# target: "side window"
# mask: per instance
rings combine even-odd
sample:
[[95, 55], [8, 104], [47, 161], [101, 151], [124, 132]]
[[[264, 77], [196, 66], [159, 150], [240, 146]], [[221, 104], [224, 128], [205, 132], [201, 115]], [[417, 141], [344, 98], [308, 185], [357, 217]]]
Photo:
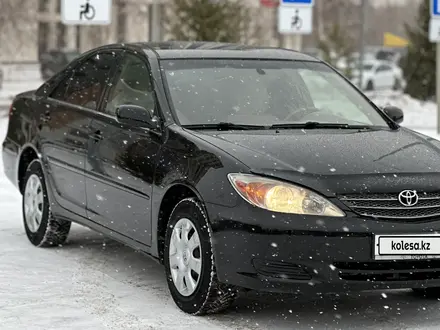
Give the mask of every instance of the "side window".
[[71, 78], [72, 72], [65, 77], [51, 93], [49, 96], [50, 97], [58, 100], [65, 101], [65, 97], [67, 89], [71, 80]]
[[64, 101], [76, 105], [85, 107], [96, 110], [101, 96], [109, 82], [112, 68], [115, 63], [117, 54], [113, 53], [106, 53], [97, 53], [75, 68], [72, 75], [64, 97]]
[[130, 54], [126, 54], [123, 59], [117, 73], [117, 80], [112, 84], [115, 86], [111, 89], [107, 99], [106, 112], [112, 115], [116, 115], [116, 109], [121, 105], [125, 105], [129, 104], [141, 106], [152, 112], [156, 109], [155, 107], [156, 103], [154, 93], [151, 74], [149, 69], [145, 62], [137, 56]]

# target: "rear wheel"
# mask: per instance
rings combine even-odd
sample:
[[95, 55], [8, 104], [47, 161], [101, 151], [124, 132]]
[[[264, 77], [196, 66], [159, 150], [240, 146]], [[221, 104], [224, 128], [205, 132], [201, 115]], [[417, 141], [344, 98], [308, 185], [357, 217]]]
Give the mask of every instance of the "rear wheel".
[[56, 219], [52, 216], [43, 172], [41, 164], [39, 160], [35, 160], [30, 163], [27, 169], [23, 182], [23, 197], [22, 208], [25, 231], [29, 240], [33, 245], [41, 247], [53, 246], [57, 246], [64, 243], [67, 238], [71, 225], [71, 221], [60, 220]]
[[374, 86], [372, 81], [368, 81], [366, 88], [366, 91], [372, 91], [374, 90]]
[[233, 287], [219, 282], [217, 278], [212, 247], [211, 229], [207, 217], [200, 202], [193, 198], [188, 198], [179, 202], [173, 210], [168, 223], [165, 241], [164, 262], [169, 289], [173, 299], [180, 309], [189, 314], [198, 315], [218, 313], [230, 307], [237, 297], [237, 290]]

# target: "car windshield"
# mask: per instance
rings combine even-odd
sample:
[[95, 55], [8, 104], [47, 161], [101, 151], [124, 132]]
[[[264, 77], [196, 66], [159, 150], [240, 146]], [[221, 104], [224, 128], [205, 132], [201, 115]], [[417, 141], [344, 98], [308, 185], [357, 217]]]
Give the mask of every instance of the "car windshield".
[[313, 122], [322, 123], [335, 123], [371, 126], [389, 126], [383, 116], [352, 86], [324, 63], [300, 61], [197, 59], [174, 59], [172, 60], [162, 60], [161, 65], [165, 75], [168, 89], [173, 107], [181, 125], [198, 125], [224, 123], [270, 126], [280, 124]]
[[365, 71], [369, 71], [373, 70], [374, 65], [370, 64], [367, 64], [363, 65], [363, 70]]

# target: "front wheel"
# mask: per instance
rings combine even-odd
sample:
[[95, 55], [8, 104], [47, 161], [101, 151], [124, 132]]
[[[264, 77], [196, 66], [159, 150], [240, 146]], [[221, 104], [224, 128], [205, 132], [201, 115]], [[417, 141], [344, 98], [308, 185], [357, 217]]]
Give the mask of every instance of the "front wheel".
[[35, 160], [30, 163], [27, 169], [24, 179], [23, 197], [22, 208], [24, 225], [27, 237], [32, 244], [39, 247], [56, 246], [64, 243], [67, 238], [71, 225], [70, 221], [55, 219], [51, 213], [49, 200], [42, 167], [40, 160]]
[[233, 287], [219, 282], [217, 278], [212, 247], [211, 229], [205, 212], [200, 202], [193, 198], [188, 198], [179, 202], [173, 210], [168, 223], [165, 241], [164, 261], [169, 290], [177, 306], [184, 312], [195, 315], [211, 314], [220, 312], [230, 307], [237, 297], [237, 290]]

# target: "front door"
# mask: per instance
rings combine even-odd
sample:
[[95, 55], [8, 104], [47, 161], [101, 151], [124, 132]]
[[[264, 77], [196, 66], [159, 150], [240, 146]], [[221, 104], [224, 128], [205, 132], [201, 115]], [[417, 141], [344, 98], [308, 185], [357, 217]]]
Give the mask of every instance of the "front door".
[[94, 118], [91, 124], [91, 130], [94, 134], [89, 141], [86, 168], [87, 211], [89, 219], [146, 245], [151, 245], [151, 198], [156, 156], [160, 147], [160, 139], [157, 133], [138, 127], [123, 125], [116, 120], [116, 109], [122, 104], [133, 104], [145, 107], [147, 111], [156, 111], [156, 100], [152, 85], [152, 81], [150, 71], [146, 62], [135, 54], [124, 53], [113, 82], [101, 110]]

